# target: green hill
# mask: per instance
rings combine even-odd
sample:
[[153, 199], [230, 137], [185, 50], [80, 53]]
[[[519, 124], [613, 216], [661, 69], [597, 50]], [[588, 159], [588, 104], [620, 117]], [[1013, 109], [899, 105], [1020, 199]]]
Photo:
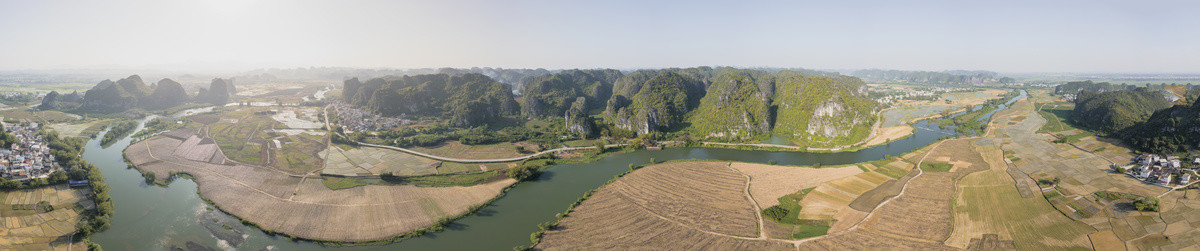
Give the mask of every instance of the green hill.
[[773, 135], [787, 137], [794, 143], [815, 147], [824, 147], [839, 146], [856, 143], [869, 136], [877, 117], [875, 113], [876, 103], [867, 97], [865, 82], [857, 78], [848, 76], [826, 77], [811, 77], [789, 72], [781, 72], [776, 84], [777, 88], [774, 103], [777, 109]]
[[356, 78], [345, 81], [343, 95], [350, 103], [366, 107], [371, 110], [390, 116], [405, 114], [412, 115], [445, 116], [450, 118], [452, 124], [462, 126], [471, 126], [485, 123], [492, 119], [507, 115], [514, 115], [518, 112], [519, 106], [513, 97], [509, 86], [481, 74], [470, 73], [461, 75], [431, 74], [397, 77], [392, 76], [372, 79], [362, 83]]
[[723, 71], [711, 80], [707, 93], [700, 101], [699, 107], [689, 119], [690, 125], [689, 129], [692, 133], [702, 137], [711, 137], [737, 139], [743, 139], [769, 133], [774, 119], [771, 106], [775, 85], [775, 77], [766, 71], [732, 69]]
[[562, 116], [577, 98], [584, 97], [587, 101], [585, 112], [591, 109], [603, 108], [604, 102], [611, 97], [614, 82], [622, 76], [620, 71], [609, 69], [604, 70], [572, 70], [526, 78], [523, 82], [523, 98], [521, 106], [521, 113], [527, 117], [532, 118], [547, 116]]
[[1080, 91], [1077, 97], [1071, 119], [1081, 125], [1088, 125], [1093, 129], [1108, 133], [1121, 131], [1147, 119], [1155, 112], [1170, 107], [1170, 103], [1165, 99], [1161, 93], [1142, 88], [1132, 90], [1109, 91], [1100, 93], [1088, 91]]
[[1195, 101], [1190, 105], [1179, 105], [1155, 112], [1144, 122], [1126, 129], [1122, 134], [1127, 142], [1136, 148], [1146, 151], [1164, 153], [1181, 152], [1200, 149], [1200, 101]]
[[[687, 114], [697, 105], [704, 94], [703, 84], [701, 81], [670, 70], [656, 71], [643, 70], [627, 76], [618, 82], [625, 85], [614, 86], [614, 90], [619, 90], [624, 93], [634, 92], [633, 97], [628, 99], [627, 105], [624, 104], [625, 95], [614, 95], [613, 99], [622, 100], [611, 102], [606, 112], [616, 127], [624, 129], [636, 131], [642, 134], [672, 129], [681, 123]], [[639, 83], [637, 81], [651, 75], [646, 81]]]

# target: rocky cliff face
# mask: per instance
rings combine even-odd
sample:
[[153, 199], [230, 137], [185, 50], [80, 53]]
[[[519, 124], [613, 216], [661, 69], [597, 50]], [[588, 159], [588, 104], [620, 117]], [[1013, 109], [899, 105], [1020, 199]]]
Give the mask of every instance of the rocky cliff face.
[[828, 138], [843, 137], [848, 136], [851, 130], [854, 126], [859, 125], [865, 120], [864, 115], [854, 111], [848, 111], [843, 103], [834, 98], [826, 101], [817, 106], [809, 120], [806, 131], [809, 134]]
[[[699, 80], [671, 71], [640, 71], [625, 77], [619, 82], [623, 82], [622, 86], [614, 87], [614, 93], [618, 93], [608, 103], [606, 113], [610, 121], [614, 121], [616, 127], [628, 130], [632, 130], [642, 134], [673, 127], [682, 122], [688, 112], [695, 108], [704, 94], [703, 85]], [[635, 93], [628, 104], [624, 106], [623, 98], [628, 91]], [[635, 82], [652, 74], [650, 78], [643, 83], [639, 84]], [[616, 90], [616, 88], [636, 88], [636, 90]]]
[[598, 108], [604, 105], [604, 101], [609, 99], [611, 95], [613, 79], [621, 75], [620, 71], [608, 69], [609, 70], [569, 70], [557, 73], [530, 77], [522, 81], [524, 98], [520, 112], [528, 118], [533, 118], [561, 114], [569, 108], [577, 97], [585, 97], [588, 101], [586, 110]]
[[800, 75], [787, 75], [779, 78], [774, 104], [777, 108], [777, 115], [773, 134], [790, 138], [794, 142], [802, 142], [811, 147], [832, 147], [849, 145], [858, 142], [869, 135], [876, 120], [875, 115], [876, 106], [873, 100], [867, 98], [861, 87], [866, 84], [856, 78], [843, 76], [827, 77], [811, 77]]
[[707, 95], [701, 100], [698, 108], [690, 119], [691, 125], [689, 129], [701, 136], [736, 139], [751, 137], [758, 135], [770, 133], [774, 116], [771, 106], [775, 83], [774, 76], [765, 71], [724, 69], [710, 83]]
[[579, 97], [574, 101], [569, 109], [565, 113], [565, 126], [568, 131], [586, 136], [592, 135], [595, 131], [595, 126], [587, 113], [587, 99], [583, 97]]

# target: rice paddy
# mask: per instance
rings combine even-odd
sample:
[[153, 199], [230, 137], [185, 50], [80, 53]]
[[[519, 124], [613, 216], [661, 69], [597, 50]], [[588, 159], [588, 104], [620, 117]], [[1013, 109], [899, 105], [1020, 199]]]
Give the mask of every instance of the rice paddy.
[[72, 189], [64, 185], [4, 192], [0, 192], [0, 250], [66, 250], [69, 245], [67, 236], [73, 233], [76, 225], [80, 220], [79, 209], [95, 207], [87, 199], [86, 194], [89, 192], [85, 189]]

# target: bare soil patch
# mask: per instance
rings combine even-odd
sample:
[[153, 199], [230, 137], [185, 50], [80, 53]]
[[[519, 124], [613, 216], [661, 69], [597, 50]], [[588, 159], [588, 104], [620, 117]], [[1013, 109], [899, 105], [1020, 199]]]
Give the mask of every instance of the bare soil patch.
[[896, 140], [907, 137], [913, 133], [913, 127], [906, 125], [900, 125], [902, 126], [885, 127], [879, 128], [876, 132], [875, 137], [866, 142], [863, 146], [868, 147], [883, 144], [891, 141]]
[[825, 182], [862, 173], [860, 169], [854, 166], [831, 167], [817, 168], [773, 165], [746, 163], [731, 163], [732, 167], [751, 177], [750, 188], [750, 193], [761, 208], [765, 208], [779, 204], [777, 198], [808, 188], [817, 186]]

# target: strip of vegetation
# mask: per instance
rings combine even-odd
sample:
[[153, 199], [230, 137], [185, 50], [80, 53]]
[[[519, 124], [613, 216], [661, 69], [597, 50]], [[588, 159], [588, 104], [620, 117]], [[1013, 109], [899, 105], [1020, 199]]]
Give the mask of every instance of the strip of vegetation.
[[1070, 135], [1061, 135], [1057, 134], [1053, 135], [1057, 138], [1052, 142], [1056, 143], [1068, 143], [1072, 144], [1074, 143], [1078, 143], [1082, 138], [1095, 135], [1093, 132], [1087, 131], [1082, 132]]
[[1060, 105], [1053, 103], [1043, 103], [1037, 112], [1048, 121], [1036, 132], [1041, 133], [1053, 133], [1077, 128], [1072, 126], [1067, 119], [1074, 108], [1074, 104], [1068, 105]]
[[162, 132], [177, 129], [184, 127], [184, 124], [178, 119], [163, 117], [157, 117], [146, 122], [143, 130], [139, 131], [131, 136], [135, 141], [140, 141]]
[[114, 143], [118, 140], [132, 133], [136, 129], [138, 122], [133, 120], [127, 120], [123, 121], [117, 122], [111, 125], [109, 131], [105, 133], [100, 142], [102, 146], [106, 147]]
[[921, 168], [922, 171], [931, 172], [948, 172], [952, 169], [953, 165], [948, 163], [942, 162], [923, 162]]
[[795, 193], [783, 196], [777, 199], [779, 204], [762, 210], [763, 217], [784, 225], [793, 227], [791, 239], [801, 239], [825, 235], [828, 231], [832, 222], [825, 220], [803, 220], [799, 219], [799, 213], [803, 207], [799, 203], [803, 198], [815, 188], [808, 188]]
[[[936, 120], [935, 123], [944, 128], [954, 124], [956, 132], [965, 135], [977, 135], [986, 131], [992, 116], [999, 106], [1019, 95], [1019, 91], [1010, 91], [1000, 98], [990, 100], [984, 104], [982, 104], [980, 109], [976, 110], [968, 110], [967, 112], [954, 116], [946, 117]], [[986, 115], [989, 117], [984, 117]]]

